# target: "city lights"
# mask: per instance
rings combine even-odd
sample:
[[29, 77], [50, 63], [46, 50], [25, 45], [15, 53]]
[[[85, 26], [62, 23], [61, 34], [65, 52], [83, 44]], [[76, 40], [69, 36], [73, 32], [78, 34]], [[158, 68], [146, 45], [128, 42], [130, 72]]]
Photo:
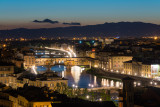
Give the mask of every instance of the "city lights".
[[87, 95], [86, 98], [89, 99], [89, 95]]
[[35, 75], [36, 74], [37, 75], [39, 73], [37, 73], [35, 65], [31, 67], [33, 68], [32, 69]]
[[160, 0], [78, 0], [1, 0], [0, 3], [0, 106], [7, 107], [13, 106], [14, 107], [53, 107], [67, 106], [94, 107], [98, 107], [102, 106], [107, 107], [149, 107], [153, 106], [158, 107], [160, 106], [160, 25]]

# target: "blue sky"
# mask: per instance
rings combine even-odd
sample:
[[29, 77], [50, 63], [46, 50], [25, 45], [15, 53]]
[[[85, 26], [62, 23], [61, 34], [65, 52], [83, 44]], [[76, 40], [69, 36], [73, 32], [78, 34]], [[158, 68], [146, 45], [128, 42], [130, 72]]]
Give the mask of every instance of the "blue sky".
[[34, 19], [42, 20], [46, 18], [59, 21], [62, 22], [79, 22], [83, 24], [81, 25], [93, 24], [97, 24], [107, 22], [129, 21], [138, 21], [149, 22], [153, 23], [160, 24], [160, 13], [159, 15], [160, 7], [160, 0], [0, 0], [0, 24], [7, 25], [13, 25], [17, 24], [30, 23], [31, 26], [31, 21], [36, 20]]

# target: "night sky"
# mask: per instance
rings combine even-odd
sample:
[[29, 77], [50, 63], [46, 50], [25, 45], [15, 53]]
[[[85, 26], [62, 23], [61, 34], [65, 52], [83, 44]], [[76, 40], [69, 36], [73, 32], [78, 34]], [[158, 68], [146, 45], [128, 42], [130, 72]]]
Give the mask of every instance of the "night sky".
[[[139, 21], [160, 24], [160, 13], [159, 15], [160, 7], [160, 0], [0, 0], [0, 29], [6, 29], [23, 27], [28, 28], [37, 28], [44, 27], [42, 28], [52, 27], [71, 26], [69, 25], [65, 25], [62, 23], [68, 23], [77, 22], [82, 24], [80, 25], [88, 25], [101, 24], [107, 22], [131, 21]], [[58, 21], [59, 23], [52, 24], [50, 23], [36, 23], [32, 22], [35, 20], [39, 20], [41, 21], [45, 19], [49, 19], [53, 21]]]

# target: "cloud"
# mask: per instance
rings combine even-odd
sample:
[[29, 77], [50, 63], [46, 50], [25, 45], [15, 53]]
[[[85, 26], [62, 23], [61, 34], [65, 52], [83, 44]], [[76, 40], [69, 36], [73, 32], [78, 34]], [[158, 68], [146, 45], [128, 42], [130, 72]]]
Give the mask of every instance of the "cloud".
[[57, 21], [53, 21], [49, 19], [44, 19], [43, 21], [35, 20], [32, 22], [37, 23], [49, 23], [53, 24], [60, 23]]
[[65, 23], [65, 22], [61, 24], [68, 25], [81, 25], [81, 24], [77, 22]]

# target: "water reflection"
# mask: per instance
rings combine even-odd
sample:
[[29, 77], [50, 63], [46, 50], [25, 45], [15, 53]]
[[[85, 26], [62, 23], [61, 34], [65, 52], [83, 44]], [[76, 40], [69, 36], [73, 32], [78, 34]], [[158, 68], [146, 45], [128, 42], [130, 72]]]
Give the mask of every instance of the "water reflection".
[[[78, 67], [80, 66], [74, 66], [70, 68], [72, 69], [67, 69], [65, 66], [61, 65], [57, 65], [52, 67], [51, 66], [51, 71], [55, 71], [60, 76], [68, 79], [68, 86], [73, 87], [71, 86], [75, 85], [81, 88], [90, 88], [101, 87], [118, 88], [122, 88], [122, 82], [118, 80], [109, 79], [103, 78], [99, 78], [99, 77], [88, 74], [87, 75], [84, 71], [84, 68]], [[46, 67], [42, 66], [37, 66], [37, 71], [40, 73], [44, 72], [48, 69]]]
[[71, 66], [71, 73], [74, 80], [75, 84], [78, 84], [80, 79], [80, 76], [82, 71], [81, 67], [77, 66], [73, 66], [72, 68]]

